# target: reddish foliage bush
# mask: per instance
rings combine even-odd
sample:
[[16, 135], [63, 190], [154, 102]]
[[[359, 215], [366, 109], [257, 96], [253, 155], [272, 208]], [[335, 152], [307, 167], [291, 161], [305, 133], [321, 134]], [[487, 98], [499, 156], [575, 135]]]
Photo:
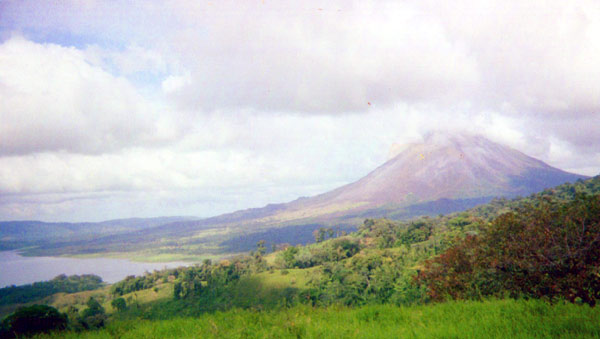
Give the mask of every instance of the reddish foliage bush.
[[503, 296], [507, 294], [513, 297], [520, 296], [551, 299], [557, 297], [561, 297], [573, 302], [579, 299], [583, 302], [593, 306], [600, 297], [600, 196], [579, 195], [571, 202], [558, 202], [543, 198], [539, 198], [520, 210], [505, 214], [495, 219], [490, 227], [482, 232], [481, 236], [469, 236], [441, 255], [426, 262], [424, 270], [417, 275], [416, 281], [427, 286], [429, 295], [433, 300], [477, 298], [483, 296]]

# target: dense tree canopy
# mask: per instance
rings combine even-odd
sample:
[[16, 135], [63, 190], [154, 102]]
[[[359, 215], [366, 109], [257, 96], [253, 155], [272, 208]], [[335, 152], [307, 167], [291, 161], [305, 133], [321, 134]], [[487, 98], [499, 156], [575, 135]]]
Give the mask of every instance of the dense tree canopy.
[[542, 197], [534, 200], [516, 211], [500, 215], [480, 236], [468, 236], [462, 241], [438, 257], [427, 261], [417, 280], [428, 287], [429, 295], [436, 300], [442, 300], [447, 297], [456, 298], [475, 298], [488, 295], [502, 296], [505, 292], [514, 297], [521, 296], [541, 298], [550, 298], [561, 297], [573, 302], [578, 300], [594, 306], [600, 295], [600, 214], [600, 195], [578, 194], [573, 201], [565, 203]]
[[45, 297], [59, 292], [72, 293], [76, 292], [96, 289], [102, 286], [102, 279], [96, 275], [74, 275], [68, 276], [62, 274], [49, 281], [40, 282], [19, 286], [11, 286], [0, 289], [0, 305], [20, 303], [25, 303]]

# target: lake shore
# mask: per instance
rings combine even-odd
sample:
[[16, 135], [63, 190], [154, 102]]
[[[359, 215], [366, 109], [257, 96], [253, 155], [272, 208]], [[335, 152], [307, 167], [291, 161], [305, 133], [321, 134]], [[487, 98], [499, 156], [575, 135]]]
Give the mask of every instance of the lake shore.
[[109, 256], [95, 257], [38, 257], [21, 255], [17, 249], [9, 251], [0, 251], [0, 287], [28, 284], [39, 281], [49, 280], [61, 274], [71, 275], [92, 274], [99, 275], [106, 283], [113, 283], [123, 279], [129, 275], [140, 275], [147, 271], [193, 265], [195, 263], [190, 261], [138, 262], [132, 260]]

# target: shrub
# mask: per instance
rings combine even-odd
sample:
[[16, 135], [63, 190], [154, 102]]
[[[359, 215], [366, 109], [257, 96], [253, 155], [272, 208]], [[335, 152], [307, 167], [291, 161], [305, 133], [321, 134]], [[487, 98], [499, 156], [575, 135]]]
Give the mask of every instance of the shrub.
[[91, 297], [87, 300], [87, 308], [83, 310], [81, 316], [78, 320], [81, 326], [88, 329], [97, 328], [103, 327], [106, 319], [105, 311], [98, 301]]
[[600, 297], [600, 227], [600, 195], [578, 195], [572, 202], [561, 203], [542, 197], [535, 200], [520, 210], [499, 216], [481, 236], [468, 236], [440, 256], [425, 263], [425, 270], [418, 275], [417, 281], [426, 285], [430, 297], [435, 300], [441, 300], [447, 297], [458, 299], [478, 297], [488, 295], [502, 296], [506, 293], [513, 297], [523, 296], [538, 298], [563, 298], [572, 302], [578, 300], [593, 306]]
[[112, 299], [111, 306], [119, 311], [122, 311], [126, 309], [126, 300], [121, 297], [120, 297], [113, 300]]
[[46, 305], [32, 305], [34, 306], [23, 307], [19, 309], [5, 319], [2, 323], [2, 337], [25, 336], [57, 330], [62, 330], [66, 328], [67, 324], [67, 319], [66, 315], [59, 313], [57, 309]]

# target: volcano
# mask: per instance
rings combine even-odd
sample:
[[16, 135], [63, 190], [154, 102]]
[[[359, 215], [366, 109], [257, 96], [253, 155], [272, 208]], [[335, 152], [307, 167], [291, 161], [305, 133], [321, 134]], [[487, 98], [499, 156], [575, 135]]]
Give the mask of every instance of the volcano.
[[352, 225], [367, 217], [384, 217], [399, 219], [423, 215], [443, 214], [466, 209], [498, 197], [508, 198], [527, 195], [568, 182], [588, 177], [559, 170], [509, 147], [493, 142], [481, 136], [435, 133], [426, 137], [423, 142], [405, 145], [394, 153], [389, 160], [360, 180], [316, 196], [300, 198], [289, 203], [271, 204], [261, 208], [248, 209], [203, 220], [199, 223], [206, 226], [224, 226], [245, 231], [262, 230], [291, 225]]
[[[495, 197], [511, 197], [527, 195], [565, 183], [588, 178], [555, 168], [512, 148], [493, 142], [481, 136], [440, 134], [428, 135], [422, 143], [409, 144], [395, 150], [391, 158], [366, 176], [357, 181], [316, 196], [298, 199], [289, 203], [271, 204], [261, 208], [248, 209], [200, 220], [178, 221], [125, 234], [120, 234], [82, 242], [68, 244], [75, 254], [84, 251], [121, 251], [124, 247], [131, 251], [159, 248], [163, 251], [180, 250], [181, 246], [195, 248], [194, 253], [230, 253], [248, 250], [254, 248], [258, 240], [266, 240], [270, 243], [302, 243], [312, 240], [311, 232], [322, 226], [334, 226], [341, 229], [353, 230], [368, 217], [386, 217], [392, 219], [405, 219], [421, 215], [438, 215], [467, 209], [489, 201]], [[64, 248], [57, 253], [64, 254]]]
[[385, 206], [405, 206], [444, 199], [451, 200], [477, 200], [495, 197], [511, 197], [530, 194], [565, 183], [588, 177], [563, 171], [511, 148], [491, 141], [481, 136], [437, 134], [427, 136], [424, 142], [406, 145], [388, 161], [360, 180], [321, 195], [291, 203], [289, 207], [297, 209], [325, 210], [330, 211], [347, 208], [364, 210]]

